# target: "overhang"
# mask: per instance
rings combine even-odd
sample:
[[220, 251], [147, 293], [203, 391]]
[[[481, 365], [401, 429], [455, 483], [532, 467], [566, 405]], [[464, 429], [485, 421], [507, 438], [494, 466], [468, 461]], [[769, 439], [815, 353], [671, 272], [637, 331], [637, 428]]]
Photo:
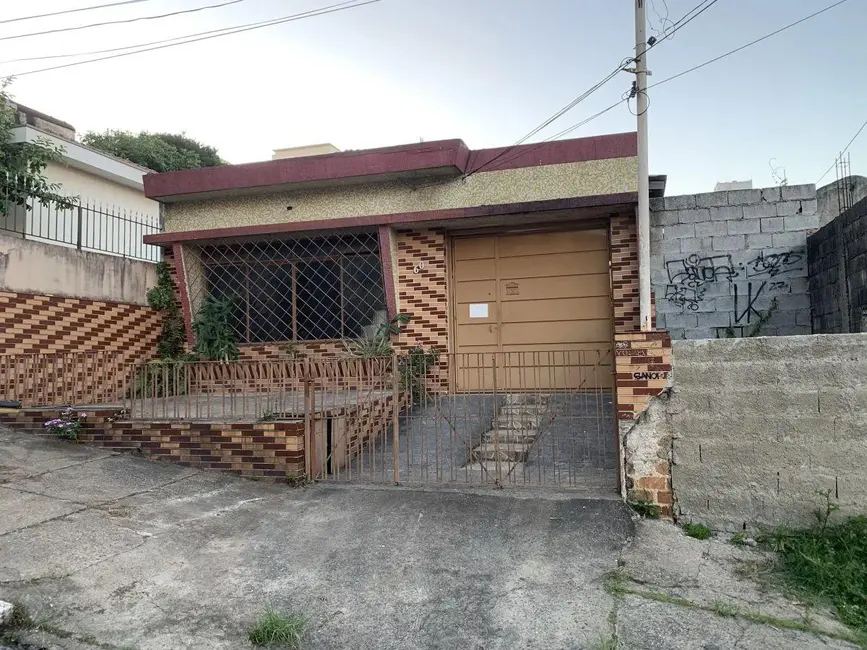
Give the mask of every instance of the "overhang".
[[62, 149], [61, 161], [68, 166], [139, 191], [143, 189], [143, 177], [149, 170], [133, 163], [107, 154], [77, 142], [64, 139], [43, 131], [31, 125], [13, 127], [11, 137], [11, 142], [33, 142], [39, 140], [46, 140]]
[[259, 194], [306, 188], [400, 180], [411, 185], [417, 179], [457, 177], [469, 173], [637, 156], [636, 133], [626, 133], [523, 145], [517, 147], [486, 149], [471, 151], [462, 140], [455, 139], [286, 159], [146, 175], [144, 179], [145, 196], [165, 203], [240, 195]]

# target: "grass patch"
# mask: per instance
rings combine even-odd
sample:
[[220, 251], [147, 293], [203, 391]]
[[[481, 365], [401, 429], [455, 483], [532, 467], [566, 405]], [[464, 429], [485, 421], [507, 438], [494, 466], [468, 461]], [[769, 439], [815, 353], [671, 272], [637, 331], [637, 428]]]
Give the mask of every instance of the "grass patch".
[[647, 492], [645, 491], [644, 495], [638, 499], [632, 499], [627, 501], [628, 505], [638, 514], [643, 517], [651, 519], [659, 519], [661, 512], [661, 507], [651, 501]]
[[13, 603], [13, 608], [11, 614], [4, 624], [0, 627], [11, 630], [23, 630], [32, 628], [35, 624], [32, 617], [23, 605], [17, 603]]
[[859, 516], [837, 525], [827, 525], [827, 521], [812, 529], [792, 532], [777, 532], [763, 540], [772, 545], [779, 557], [778, 570], [789, 584], [808, 594], [833, 604], [841, 620], [848, 625], [862, 632], [867, 632], [867, 517]]
[[712, 612], [719, 616], [726, 617], [737, 617], [740, 613], [740, 609], [736, 606], [730, 603], [720, 600], [716, 600], [712, 603], [711, 610]]
[[610, 637], [605, 637], [600, 639], [591, 646], [592, 650], [621, 650], [623, 646], [615, 635]]
[[248, 639], [255, 645], [263, 647], [276, 647], [297, 650], [301, 648], [302, 639], [307, 623], [307, 619], [297, 615], [284, 616], [268, 607], [263, 614], [248, 631]]
[[711, 530], [706, 525], [699, 523], [687, 523], [682, 526], [684, 531], [687, 536], [700, 540], [706, 540], [710, 538], [712, 534]]
[[748, 545], [747, 536], [745, 532], [737, 532], [732, 535], [730, 542], [735, 545], [745, 546]]

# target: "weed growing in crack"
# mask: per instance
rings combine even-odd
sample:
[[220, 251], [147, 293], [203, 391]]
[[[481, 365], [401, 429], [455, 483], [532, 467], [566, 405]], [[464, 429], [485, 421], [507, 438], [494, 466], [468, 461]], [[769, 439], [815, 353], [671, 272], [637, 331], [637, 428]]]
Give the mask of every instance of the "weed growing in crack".
[[730, 542], [735, 545], [745, 546], [748, 545], [746, 532], [737, 532], [732, 535]]
[[720, 600], [715, 600], [712, 604], [711, 611], [719, 616], [726, 617], [736, 617], [740, 614], [740, 610], [736, 605]]
[[305, 617], [294, 615], [284, 616], [270, 608], [266, 608], [266, 610], [248, 631], [248, 638], [255, 646], [283, 648], [290, 650], [300, 650], [305, 629], [308, 621]]
[[623, 646], [616, 635], [613, 635], [609, 637], [603, 637], [601, 638], [591, 646], [590, 646], [592, 650], [621, 650]]
[[687, 536], [700, 540], [706, 540], [710, 538], [713, 532], [706, 525], [699, 523], [690, 523], [683, 524], [683, 530]]
[[661, 514], [661, 507], [651, 501], [646, 490], [642, 498], [629, 500], [627, 503], [636, 513], [643, 517], [651, 519], [658, 519]]

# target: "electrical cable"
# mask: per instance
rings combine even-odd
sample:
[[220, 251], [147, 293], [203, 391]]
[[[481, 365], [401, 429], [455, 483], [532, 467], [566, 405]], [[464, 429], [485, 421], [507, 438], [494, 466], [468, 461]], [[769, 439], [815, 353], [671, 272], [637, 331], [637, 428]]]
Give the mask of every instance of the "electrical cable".
[[348, 5], [344, 2], [270, 21], [263, 24], [254, 24], [228, 32], [219, 33], [170, 44], [153, 47], [92, 59], [53, 66], [6, 76], [11, 77], [19, 77], [107, 60], [158, 50], [244, 32], [303, 19], [337, 12], [380, 2], [382, 0], [367, 0]]
[[246, 0], [227, 0], [221, 3], [157, 15], [143, 16], [127, 19], [121, 19], [71, 27], [61, 28], [8, 36], [0, 37], [0, 41], [12, 40], [29, 37], [58, 33], [81, 30], [96, 27], [137, 22], [147, 20], [152, 20], [192, 13], [219, 8], [245, 1]]
[[[89, 56], [130, 50], [179, 41], [222, 32], [226, 32], [256, 26], [265, 26], [288, 18], [312, 13], [320, 10], [311, 10], [296, 14], [256, 22], [230, 26], [206, 31], [193, 33], [160, 40], [112, 48], [71, 53], [20, 58], [0, 61], [0, 65], [23, 62], [54, 59], [71, 58], [82, 56]], [[325, 7], [325, 9], [353, 4], [359, 0], [346, 0], [339, 3]]]
[[81, 12], [124, 5], [134, 4], [144, 2], [148, 2], [152, 0], [122, 0], [124, 1], [86, 7], [58, 11], [49, 13], [39, 14], [15, 18], [0, 20], [0, 24], [4, 24], [42, 18]]
[[839, 1], [825, 8], [789, 24], [772, 32], [741, 46], [686, 70], [648, 86], [648, 90], [668, 82], [704, 67], [761, 42], [791, 28], [832, 9], [850, 0], [839, 0]]
[[[762, 37], [705, 62], [664, 79], [651, 85], [647, 89], [655, 87], [676, 79], [765, 40], [819, 15], [844, 3], [849, 0], [840, 0], [832, 5], [789, 24]], [[542, 141], [539, 146], [547, 142], [564, 136], [626, 102], [631, 98], [631, 91], [622, 95], [621, 100], [585, 119]], [[842, 152], [845, 153], [867, 126], [867, 120], [849, 142]], [[533, 148], [523, 150], [517, 155], [526, 155]], [[822, 177], [823, 178], [833, 169], [833, 165]], [[501, 164], [513, 159], [513, 157], [505, 160]]]
[[[532, 130], [512, 145], [484, 164], [466, 173], [463, 178], [465, 179], [492, 165], [516, 147], [520, 146], [532, 137], [578, 105], [611, 80], [628, 65], [635, 61], [634, 57], [626, 57], [621, 64], [605, 77]], [[719, 0], [704, 0], [694, 7], [676, 22], [669, 34], [657, 40], [646, 48], [645, 52], [672, 35], [677, 31], [688, 24], [716, 3]]]

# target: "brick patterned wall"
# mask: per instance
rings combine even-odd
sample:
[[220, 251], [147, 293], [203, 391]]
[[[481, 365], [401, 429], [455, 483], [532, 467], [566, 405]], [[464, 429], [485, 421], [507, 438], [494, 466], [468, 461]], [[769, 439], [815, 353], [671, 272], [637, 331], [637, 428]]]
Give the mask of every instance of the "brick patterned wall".
[[671, 343], [668, 333], [664, 331], [651, 331], [649, 332], [637, 332], [615, 335], [616, 374], [618, 413], [618, 420], [633, 420], [644, 411], [651, 396], [659, 394], [666, 385], [671, 369]]
[[[395, 232], [397, 253], [398, 310], [411, 316], [409, 322], [397, 339], [395, 346], [398, 351], [405, 350], [420, 346], [426, 349], [434, 348], [444, 352], [449, 352], [449, 331], [448, 270], [446, 253], [447, 239], [442, 229]], [[449, 376], [448, 355], [440, 356], [435, 367], [428, 375], [427, 386], [432, 391], [447, 390]]]
[[448, 350], [448, 309], [446, 239], [444, 232], [438, 229], [402, 231], [396, 233], [398, 253], [398, 299], [399, 311], [411, 315], [411, 320], [398, 338], [397, 344], [398, 348], [406, 349], [418, 346]]
[[670, 442], [667, 449], [650, 449], [654, 461], [638, 463], [630, 457], [629, 450], [634, 447], [627, 438], [634, 424], [647, 408], [651, 398], [663, 392], [668, 382], [671, 369], [671, 339], [666, 331], [650, 331], [619, 334], [615, 335], [617, 413], [625, 456], [624, 468], [627, 497], [636, 500], [647, 500], [659, 506], [663, 516], [670, 517], [672, 513]]
[[280, 343], [245, 344], [239, 345], [239, 359], [255, 361], [276, 360], [285, 360], [292, 357], [293, 352], [297, 358], [310, 357], [340, 357], [347, 356], [347, 352], [341, 340], [324, 340], [322, 341], [309, 341], [292, 344]]
[[614, 314], [614, 328], [615, 334], [640, 330], [639, 290], [638, 285], [638, 245], [635, 215], [616, 215], [610, 219], [610, 249], [612, 284], [612, 298]]
[[123, 353], [126, 361], [137, 361], [153, 357], [156, 352], [156, 344], [161, 326], [160, 314], [152, 308], [138, 305], [54, 296], [0, 292], [0, 354], [34, 353], [47, 354], [89, 351], [118, 351]]
[[[117, 412], [102, 410], [87, 417], [79, 440], [90, 445], [124, 451], [139, 451], [146, 457], [171, 461], [187, 466], [231, 472], [245, 477], [269, 477], [279, 480], [304, 474], [304, 421], [249, 424], [235, 424], [192, 422], [179, 423], [112, 421]], [[0, 422], [19, 429], [41, 428], [45, 421], [58, 415], [58, 410], [28, 411], [19, 413], [0, 414]]]

